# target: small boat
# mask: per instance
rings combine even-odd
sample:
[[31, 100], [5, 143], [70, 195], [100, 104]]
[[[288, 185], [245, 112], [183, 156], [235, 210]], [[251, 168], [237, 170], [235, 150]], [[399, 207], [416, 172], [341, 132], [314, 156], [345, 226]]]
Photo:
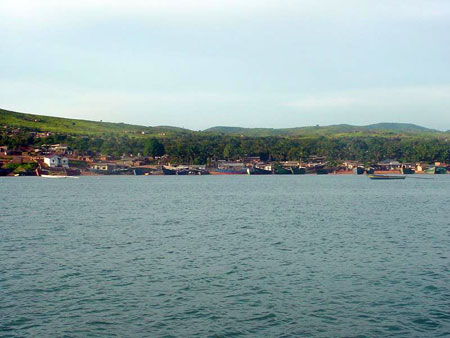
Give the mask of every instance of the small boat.
[[77, 178], [80, 173], [78, 169], [58, 168], [49, 168], [43, 169], [39, 167], [35, 170], [36, 175], [45, 178]]
[[248, 168], [247, 171], [249, 175], [268, 175], [273, 174], [272, 170], [266, 169], [268, 168], [264, 168], [256, 167], [256, 166], [252, 168]]
[[241, 165], [242, 166], [227, 167], [223, 167], [211, 168], [208, 172], [212, 175], [247, 175], [249, 174], [247, 169], [245, 166]]
[[327, 175], [329, 172], [329, 170], [324, 168], [319, 168], [321, 169], [317, 169], [316, 172], [317, 175]]
[[364, 174], [365, 170], [366, 169], [362, 166], [357, 166], [357, 167], [353, 169], [354, 174], [359, 175], [360, 175]]
[[275, 172], [275, 174], [280, 175], [288, 175], [292, 174], [292, 170], [291, 172], [290, 167], [288, 168], [282, 167], [281, 165], [277, 164], [274, 166]]
[[425, 170], [425, 172], [428, 174], [445, 174], [447, 173], [447, 169], [444, 167], [436, 166], [432, 166]]
[[411, 168], [403, 167], [401, 169], [401, 173], [405, 175], [408, 175], [415, 174], [415, 170]]
[[151, 169], [149, 168], [143, 168], [135, 167], [131, 170], [133, 170], [133, 174], [136, 176], [147, 175], [149, 172], [150, 174]]
[[401, 179], [405, 179], [406, 177], [407, 176], [395, 175], [391, 175], [375, 174], [367, 175], [367, 176], [369, 179], [378, 180], [384, 180]]
[[189, 169], [184, 167], [176, 167], [162, 166], [162, 170], [164, 175], [188, 175], [189, 173]]
[[12, 173], [14, 169], [0, 168], [0, 176], [6, 176], [11, 173]]
[[302, 175], [306, 174], [306, 168], [298, 166], [299, 167], [297, 167], [293, 166], [295, 167], [290, 167], [290, 169], [292, 173], [292, 174], [297, 175]]

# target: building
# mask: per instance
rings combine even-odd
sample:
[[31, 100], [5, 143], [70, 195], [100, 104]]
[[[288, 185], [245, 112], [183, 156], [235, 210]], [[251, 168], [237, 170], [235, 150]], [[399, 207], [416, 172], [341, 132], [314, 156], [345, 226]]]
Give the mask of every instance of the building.
[[44, 157], [44, 163], [49, 167], [61, 167], [68, 168], [69, 166], [69, 162], [67, 157], [55, 155], [49, 155]]

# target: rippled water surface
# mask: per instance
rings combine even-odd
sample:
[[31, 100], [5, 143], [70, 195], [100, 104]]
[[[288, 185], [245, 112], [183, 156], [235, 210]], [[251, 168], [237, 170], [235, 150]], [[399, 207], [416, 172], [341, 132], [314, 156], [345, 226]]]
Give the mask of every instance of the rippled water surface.
[[371, 181], [361, 176], [305, 176], [177, 177], [82, 177], [78, 179], [54, 180], [28, 177], [0, 179], [2, 194], [0, 208], [0, 336], [151, 336], [250, 336], [288, 337], [293, 336], [450, 336], [450, 176], [435, 176], [429, 180], [409, 178], [403, 181]]

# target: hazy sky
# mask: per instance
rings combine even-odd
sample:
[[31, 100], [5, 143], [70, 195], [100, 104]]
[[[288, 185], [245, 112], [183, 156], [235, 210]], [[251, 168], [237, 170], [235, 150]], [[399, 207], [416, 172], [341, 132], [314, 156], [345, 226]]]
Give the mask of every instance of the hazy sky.
[[440, 129], [450, 129], [450, 0], [426, 0], [183, 0], [112, 1], [100, 0], [52, 1], [40, 0], [0, 0], [0, 108], [49, 115], [150, 125], [171, 125], [195, 129], [202, 129], [217, 125], [253, 127], [287, 127], [344, 123], [365, 124], [380, 122], [409, 122]]

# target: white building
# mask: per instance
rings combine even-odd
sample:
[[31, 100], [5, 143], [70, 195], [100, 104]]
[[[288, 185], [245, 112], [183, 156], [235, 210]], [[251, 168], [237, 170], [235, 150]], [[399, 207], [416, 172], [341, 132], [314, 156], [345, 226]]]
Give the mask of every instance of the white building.
[[56, 155], [51, 155], [53, 156], [48, 156], [44, 157], [44, 163], [48, 165], [50, 167], [63, 167], [68, 168], [69, 166], [69, 162], [67, 157], [60, 156]]

